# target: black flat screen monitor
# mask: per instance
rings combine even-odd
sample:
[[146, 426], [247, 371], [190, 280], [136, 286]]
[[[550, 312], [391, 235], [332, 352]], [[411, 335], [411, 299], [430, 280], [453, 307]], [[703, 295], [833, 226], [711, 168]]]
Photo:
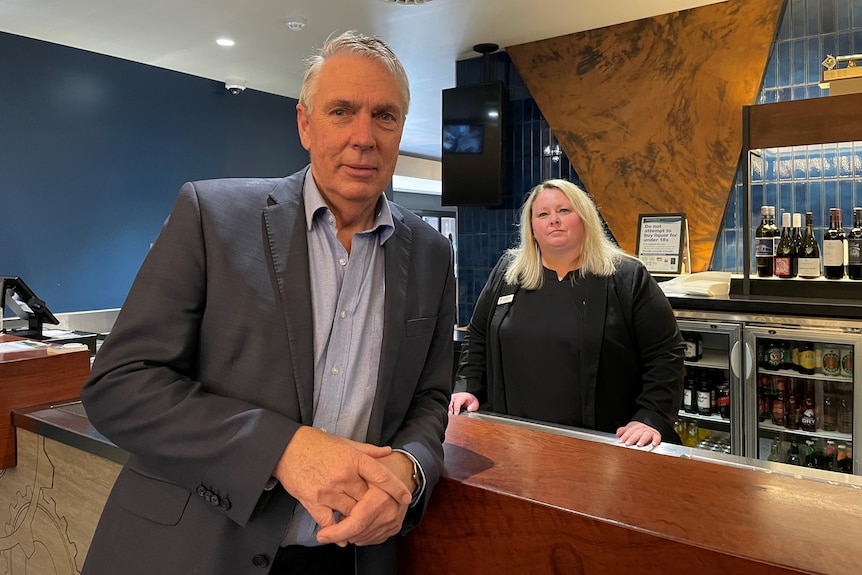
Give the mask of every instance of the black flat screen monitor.
[[10, 276], [0, 276], [0, 314], [8, 307], [17, 317], [28, 322], [28, 327], [11, 330], [6, 330], [8, 334], [34, 339], [44, 339], [42, 332], [43, 323], [60, 324], [57, 319], [46, 306], [44, 301], [38, 298], [34, 293], [20, 277]]
[[442, 155], [441, 166], [442, 206], [487, 206], [498, 205], [503, 201], [504, 183], [504, 149], [505, 87], [502, 82], [490, 82], [442, 90]]

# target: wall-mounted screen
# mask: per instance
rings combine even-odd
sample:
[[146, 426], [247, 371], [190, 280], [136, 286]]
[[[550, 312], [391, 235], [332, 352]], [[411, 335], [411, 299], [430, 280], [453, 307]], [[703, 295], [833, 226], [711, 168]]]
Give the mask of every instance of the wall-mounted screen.
[[465, 206], [498, 205], [502, 202], [504, 189], [504, 160], [505, 86], [502, 82], [490, 82], [442, 90], [442, 155], [441, 166], [442, 206]]

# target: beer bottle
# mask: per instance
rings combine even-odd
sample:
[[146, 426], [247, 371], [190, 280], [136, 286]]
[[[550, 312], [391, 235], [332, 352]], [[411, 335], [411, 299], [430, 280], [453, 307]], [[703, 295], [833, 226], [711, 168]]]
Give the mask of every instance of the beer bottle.
[[853, 226], [847, 236], [847, 246], [848, 254], [847, 271], [849, 279], [858, 280], [862, 280], [862, 208], [854, 208], [853, 213]]
[[836, 396], [834, 388], [835, 384], [826, 380], [823, 384], [823, 399], [822, 422], [824, 431], [837, 431], [838, 425], [838, 399]]
[[703, 349], [702, 335], [697, 332], [691, 332], [685, 331], [681, 333], [685, 346], [684, 355], [685, 361], [698, 361], [702, 359]]
[[791, 378], [786, 394], [785, 417], [785, 426], [789, 429], [800, 429], [802, 424], [802, 418], [801, 399], [799, 391], [799, 380]]
[[802, 394], [801, 411], [801, 430], [811, 432], [816, 431], [817, 415], [813, 386], [811, 381], [805, 380]]
[[836, 471], [836, 460], [837, 452], [836, 445], [834, 440], [826, 440], [826, 446], [824, 450], [824, 468], [831, 471]]
[[785, 424], [785, 393], [786, 381], [785, 377], [780, 376], [775, 378], [774, 383], [774, 390], [771, 404], [772, 410], [772, 424], [783, 427]]
[[792, 370], [796, 369], [796, 365], [793, 358], [793, 348], [794, 342], [786, 340], [781, 340], [780, 346], [782, 357], [779, 369]]
[[717, 391], [717, 401], [718, 413], [721, 418], [726, 420], [730, 420], [730, 400], [729, 385], [725, 378], [721, 385], [718, 386]]
[[782, 214], [782, 227], [780, 239], [777, 246], [774, 261], [774, 272], [777, 277], [782, 278], [791, 278], [796, 277], [798, 262], [796, 255], [796, 246], [792, 231], [791, 220], [791, 214], [786, 212]]
[[798, 276], [804, 278], [816, 278], [820, 277], [820, 247], [814, 234], [813, 225], [813, 212], [806, 212], [805, 223], [806, 225], [801, 248], [798, 254]]
[[849, 458], [846, 444], [837, 444], [836, 459], [836, 467], [838, 471], [846, 473], [852, 473], [852, 459]]
[[699, 374], [696, 395], [696, 410], [699, 415], [710, 416], [712, 411], [712, 400], [710, 380], [705, 370], [704, 372]]
[[760, 224], [755, 231], [755, 251], [757, 275], [760, 277], [771, 277], [774, 272], [774, 245], [773, 232], [769, 220], [769, 206], [763, 205], [761, 208], [761, 220]]
[[793, 465], [802, 465], [803, 463], [799, 453], [799, 447], [795, 440], [792, 439], [787, 458], [787, 463]]
[[816, 361], [816, 352], [814, 343], [809, 341], [803, 343], [800, 349], [799, 354], [798, 371], [803, 374], [812, 375], [815, 373]]
[[782, 368], [784, 361], [784, 342], [781, 340], [770, 340], [766, 347], [764, 354], [766, 363], [766, 368], [772, 370], [778, 370]]
[[844, 264], [845, 250], [845, 233], [841, 225], [841, 213], [839, 208], [830, 208], [829, 213], [829, 227], [825, 232], [823, 238], [823, 275], [828, 279], [843, 279], [845, 272]]
[[852, 433], [853, 421], [852, 398], [851, 391], [847, 389], [844, 384], [840, 384], [841, 387], [839, 397], [838, 412], [837, 431], [841, 433]]
[[778, 462], [782, 462], [781, 451], [781, 441], [778, 437], [774, 437], [771, 444], [769, 457], [768, 455], [767, 460], [769, 461]]
[[688, 413], [697, 413], [696, 404], [696, 398], [695, 369], [687, 369], [684, 383], [683, 406], [684, 411]]
[[804, 465], [807, 467], [813, 468], [816, 466], [815, 455], [816, 455], [814, 443], [815, 443], [813, 439], [807, 439], [805, 442], [805, 449], [803, 457]]

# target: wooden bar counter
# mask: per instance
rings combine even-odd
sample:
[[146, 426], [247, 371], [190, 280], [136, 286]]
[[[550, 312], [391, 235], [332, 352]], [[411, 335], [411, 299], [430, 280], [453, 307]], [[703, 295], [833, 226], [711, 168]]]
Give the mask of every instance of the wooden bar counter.
[[696, 450], [675, 446], [660, 446], [653, 452], [616, 445], [615, 440], [593, 441], [474, 416], [450, 416], [445, 446], [446, 466], [421, 525], [404, 538], [399, 549], [400, 573], [445, 574], [546, 574], [633, 575], [637, 574], [770, 575], [797, 573], [851, 575], [862, 574], [862, 484], [857, 477], [810, 470], [801, 471], [788, 465], [725, 456], [726, 462], [705, 462], [689, 458]]
[[15, 432], [11, 420], [12, 409], [28, 407], [33, 405], [77, 398], [90, 370], [90, 352], [86, 346], [48, 346], [17, 337], [0, 334], [0, 469], [16, 466]]

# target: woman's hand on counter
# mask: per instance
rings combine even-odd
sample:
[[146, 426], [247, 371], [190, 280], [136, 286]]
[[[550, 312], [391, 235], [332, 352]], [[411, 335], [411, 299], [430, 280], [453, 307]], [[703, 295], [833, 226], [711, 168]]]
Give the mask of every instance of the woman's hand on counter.
[[628, 446], [634, 446], [643, 447], [648, 445], [657, 446], [661, 443], [661, 434], [655, 429], [641, 422], [635, 421], [631, 421], [626, 426], [618, 428], [615, 435], [620, 438], [620, 442]]

